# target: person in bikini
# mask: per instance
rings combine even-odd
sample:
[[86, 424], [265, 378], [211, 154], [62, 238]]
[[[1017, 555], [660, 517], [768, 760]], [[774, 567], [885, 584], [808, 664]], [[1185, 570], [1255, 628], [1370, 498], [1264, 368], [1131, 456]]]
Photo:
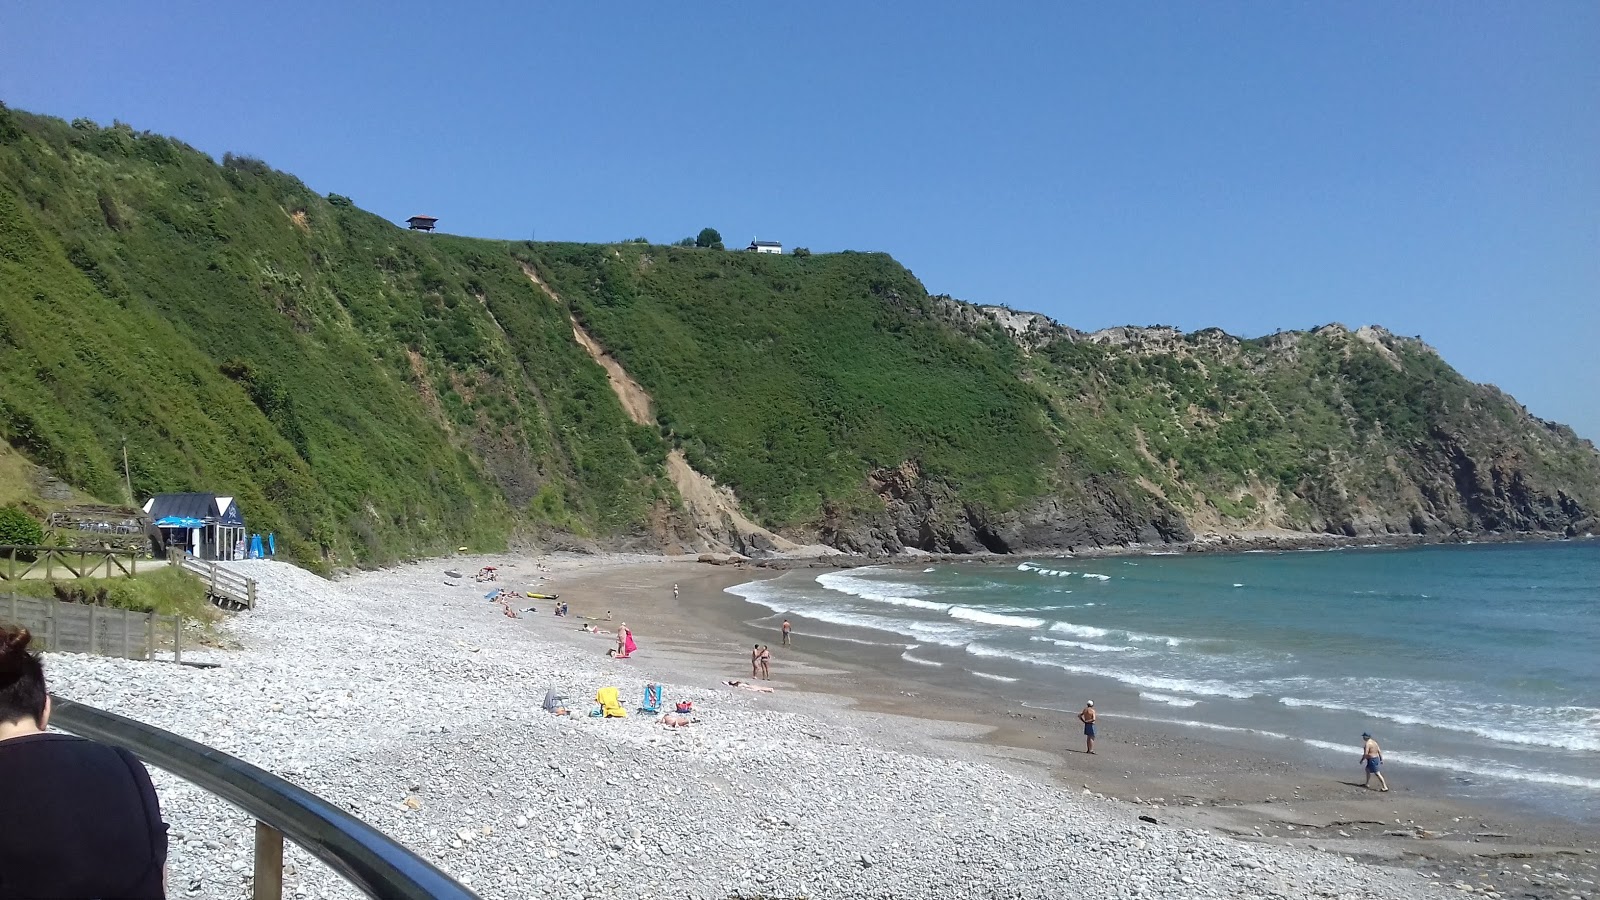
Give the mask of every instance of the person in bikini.
[[770, 680], [770, 665], [771, 655], [770, 650], [767, 646], [763, 645], [760, 652], [760, 677], [765, 680]]
[[1084, 733], [1086, 740], [1086, 754], [1095, 754], [1093, 749], [1096, 736], [1096, 727], [1097, 713], [1094, 707], [1094, 701], [1086, 701], [1086, 707], [1077, 715], [1084, 726]]
[[1362, 787], [1370, 788], [1371, 779], [1376, 776], [1380, 785], [1380, 793], [1389, 791], [1384, 775], [1380, 771], [1382, 763], [1382, 749], [1369, 733], [1363, 732], [1362, 737], [1362, 755], [1360, 761], [1364, 768], [1366, 776]]
[[751, 655], [752, 678], [760, 678], [761, 646], [758, 644], [754, 644]]

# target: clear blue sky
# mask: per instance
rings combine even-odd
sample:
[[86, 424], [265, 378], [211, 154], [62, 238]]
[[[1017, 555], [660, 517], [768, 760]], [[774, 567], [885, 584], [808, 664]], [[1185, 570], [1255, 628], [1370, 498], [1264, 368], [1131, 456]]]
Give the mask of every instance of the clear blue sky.
[[1044, 312], [1079, 328], [1158, 323], [1252, 335], [1337, 321], [1421, 335], [1470, 378], [1499, 384], [1541, 414], [1600, 437], [1600, 5], [1591, 2], [1165, 3], [1158, 4], [886, 2], [726, 3], [280, 3], [5, 3], [0, 10], [0, 98], [19, 108], [171, 133], [206, 151], [248, 153], [392, 219], [432, 213], [446, 231], [492, 237], [607, 241], [642, 236], [665, 243], [714, 225], [732, 245], [756, 237], [822, 250], [888, 250], [935, 292]]

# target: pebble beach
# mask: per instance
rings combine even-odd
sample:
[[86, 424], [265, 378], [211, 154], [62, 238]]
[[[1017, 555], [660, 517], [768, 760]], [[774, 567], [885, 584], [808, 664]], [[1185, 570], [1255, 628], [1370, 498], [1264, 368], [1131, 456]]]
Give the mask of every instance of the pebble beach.
[[[649, 636], [641, 633], [642, 657], [612, 661], [608, 641], [577, 632], [578, 621], [529, 612], [514, 620], [482, 598], [489, 586], [442, 583], [441, 568], [475, 571], [475, 561], [451, 559], [328, 581], [279, 561], [230, 564], [260, 582], [258, 608], [229, 616], [217, 629], [227, 647], [202, 653], [217, 669], [50, 653], [45, 666], [52, 690], [66, 697], [133, 717], [237, 755], [342, 805], [463, 882], [484, 898], [1051, 898], [1055, 897], [1404, 898], [1440, 895], [1426, 876], [1304, 849], [1238, 841], [1200, 829], [1140, 820], [1147, 811], [1093, 791], [1044, 782], [955, 749], [978, 728], [842, 708], [799, 692], [754, 693], [728, 687], [705, 672], [651, 663]], [[238, 898], [249, 894], [252, 828], [245, 814], [164, 772], [152, 771], [171, 833], [169, 897]], [[286, 896], [342, 899], [359, 894], [300, 849], [286, 847]], [[695, 722], [677, 730], [636, 711], [647, 680], [664, 683], [666, 702], [692, 701]], [[537, 576], [552, 591], [577, 570], [646, 563], [644, 559], [522, 561], [515, 577]], [[626, 719], [589, 718], [596, 688], [615, 685], [632, 714]], [[573, 697], [574, 716], [556, 717], [540, 709], [549, 686]], [[688, 579], [686, 565], [658, 562], [662, 584]]]

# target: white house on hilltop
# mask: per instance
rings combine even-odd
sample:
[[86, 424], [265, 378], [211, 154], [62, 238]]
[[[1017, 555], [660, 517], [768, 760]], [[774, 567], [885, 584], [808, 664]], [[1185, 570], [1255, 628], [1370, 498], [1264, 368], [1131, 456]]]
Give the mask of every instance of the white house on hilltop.
[[753, 240], [746, 250], [750, 252], [776, 254], [782, 254], [783, 251], [781, 242]]

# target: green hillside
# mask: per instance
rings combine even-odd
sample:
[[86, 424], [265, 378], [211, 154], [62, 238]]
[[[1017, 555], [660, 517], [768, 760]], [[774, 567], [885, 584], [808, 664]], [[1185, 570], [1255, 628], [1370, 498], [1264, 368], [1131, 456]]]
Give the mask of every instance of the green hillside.
[[[409, 232], [246, 157], [216, 161], [173, 139], [80, 120], [70, 123], [0, 108], [0, 439], [75, 488], [105, 501], [125, 501], [120, 452], [125, 437], [134, 495], [195, 488], [239, 496], [254, 529], [278, 531], [292, 554], [311, 564], [370, 564], [462, 546], [491, 550], [519, 533], [639, 548], [713, 547], [727, 528], [681, 502], [669, 450], [736, 493], [745, 515], [787, 537], [860, 551], [1048, 549], [1186, 539], [1207, 531], [1281, 530], [1350, 533], [1592, 529], [1600, 500], [1600, 457], [1567, 429], [1537, 420], [1495, 389], [1468, 383], [1419, 341], [1333, 327], [1242, 341], [1213, 330], [1119, 329], [1088, 336], [1039, 317], [931, 296], [912, 274], [884, 254], [761, 255], [682, 247], [506, 243]], [[602, 368], [574, 338], [574, 322], [594, 337], [648, 393], [655, 421], [631, 422]], [[7, 463], [6, 497], [27, 499], [18, 465]]]
[[105, 128], [9, 112], [0, 121], [0, 276], [5, 291], [0, 340], [0, 436], [66, 480], [101, 498], [124, 500], [119, 449], [126, 434], [134, 493], [204, 487], [240, 496], [254, 528], [279, 531], [299, 557], [375, 561], [456, 547], [502, 545], [513, 522], [527, 520], [585, 534], [640, 529], [664, 492], [656, 461], [664, 450], [652, 432], [627, 423], [602, 374], [572, 342], [566, 316], [533, 289], [502, 244], [409, 233], [337, 199], [318, 198], [297, 180], [253, 160], [229, 157], [222, 165], [176, 141], [119, 125]]

